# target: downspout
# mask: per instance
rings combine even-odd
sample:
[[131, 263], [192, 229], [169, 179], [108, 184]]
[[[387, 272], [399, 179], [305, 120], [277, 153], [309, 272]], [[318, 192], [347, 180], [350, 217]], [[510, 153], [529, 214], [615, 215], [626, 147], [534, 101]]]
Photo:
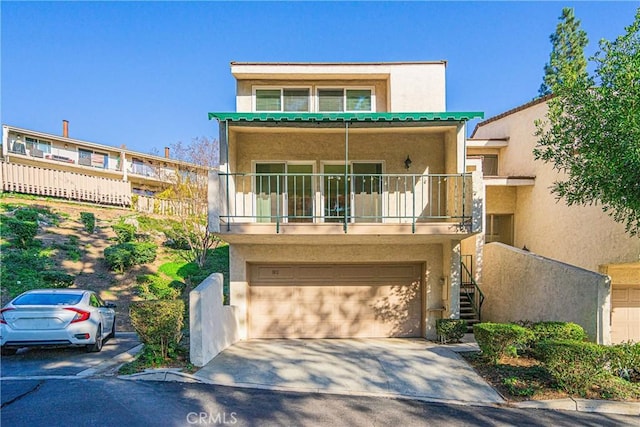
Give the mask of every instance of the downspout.
[[344, 220], [343, 227], [344, 233], [347, 233], [348, 223], [348, 214], [350, 207], [350, 202], [349, 204], [350, 197], [348, 181], [349, 169], [349, 165], [348, 161], [349, 157], [348, 155], [349, 147], [349, 134], [348, 130], [349, 126], [349, 122], [345, 120], [345, 164], [344, 187], [345, 202], [344, 205]]

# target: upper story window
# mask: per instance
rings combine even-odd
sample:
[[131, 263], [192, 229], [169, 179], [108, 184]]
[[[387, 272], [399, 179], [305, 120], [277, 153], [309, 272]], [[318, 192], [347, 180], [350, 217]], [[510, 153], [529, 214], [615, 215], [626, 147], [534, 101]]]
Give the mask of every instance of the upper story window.
[[488, 176], [498, 176], [498, 155], [488, 155], [486, 154], [482, 156], [482, 161], [483, 175]]
[[364, 88], [328, 88], [326, 89], [318, 89], [317, 95], [318, 101], [318, 112], [370, 112], [374, 111], [373, 106], [373, 90]]
[[[51, 142], [30, 137], [25, 137], [25, 142], [26, 148], [31, 156], [43, 158], [45, 154], [51, 153]], [[24, 152], [25, 146], [20, 143], [18, 138], [13, 145], [14, 151], [23, 154], [27, 154]]]
[[78, 148], [78, 164], [86, 166], [89, 166], [106, 169], [108, 168], [108, 155], [103, 153], [94, 152], [93, 150]]
[[298, 87], [256, 87], [253, 93], [253, 106], [255, 112], [309, 112], [313, 111], [322, 112], [375, 112], [375, 95], [372, 87], [340, 87], [318, 88], [315, 94], [315, 101], [310, 88]]
[[275, 88], [271, 89], [255, 89], [255, 112], [309, 112], [310, 100], [310, 90], [307, 88]]

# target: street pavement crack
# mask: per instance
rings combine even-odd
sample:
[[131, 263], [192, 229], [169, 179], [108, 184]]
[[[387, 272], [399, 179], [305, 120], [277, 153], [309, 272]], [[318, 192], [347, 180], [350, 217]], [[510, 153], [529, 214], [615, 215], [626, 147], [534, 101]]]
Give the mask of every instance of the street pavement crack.
[[2, 409], [11, 404], [38, 390], [44, 383], [44, 381], [40, 381], [31, 389], [22, 394], [15, 397], [3, 403], [0, 407], [0, 409]]

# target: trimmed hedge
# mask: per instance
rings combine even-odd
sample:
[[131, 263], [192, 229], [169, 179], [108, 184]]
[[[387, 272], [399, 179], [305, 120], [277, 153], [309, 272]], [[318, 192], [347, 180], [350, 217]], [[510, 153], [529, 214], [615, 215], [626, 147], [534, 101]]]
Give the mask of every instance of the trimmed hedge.
[[533, 332], [521, 326], [514, 324], [490, 323], [480, 323], [473, 326], [474, 336], [484, 356], [494, 363], [498, 363], [501, 358], [508, 355], [515, 356], [517, 347], [522, 347], [533, 338]]
[[570, 340], [583, 341], [587, 339], [587, 335], [582, 326], [571, 322], [546, 321], [544, 322], [538, 322], [531, 325], [530, 328], [534, 335], [534, 341], [537, 342], [548, 340]]
[[436, 322], [436, 330], [441, 342], [447, 343], [450, 342], [459, 342], [461, 338], [463, 338], [467, 330], [467, 324], [466, 320], [462, 319], [437, 319]]
[[174, 347], [178, 345], [182, 337], [182, 330], [184, 323], [184, 317], [185, 303], [181, 300], [156, 300], [154, 301], [133, 302], [130, 307], [130, 317], [132, 325], [140, 337], [141, 341], [151, 349], [159, 351], [159, 357], [166, 358], [170, 347]]
[[585, 396], [592, 387], [610, 376], [606, 368], [608, 353], [607, 347], [589, 342], [570, 340], [549, 340], [539, 342], [536, 347], [536, 353], [556, 382], [567, 391]]

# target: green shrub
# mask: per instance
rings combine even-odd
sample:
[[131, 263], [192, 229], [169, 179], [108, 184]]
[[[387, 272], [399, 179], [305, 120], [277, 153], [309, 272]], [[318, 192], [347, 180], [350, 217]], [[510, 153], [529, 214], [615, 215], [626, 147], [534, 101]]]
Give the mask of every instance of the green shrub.
[[640, 343], [629, 342], [610, 346], [607, 353], [608, 365], [613, 374], [628, 381], [640, 382]]
[[146, 264], [155, 260], [157, 252], [157, 245], [152, 243], [140, 242], [130, 242], [113, 245], [105, 249], [104, 253], [106, 262], [110, 269], [122, 273], [127, 269], [134, 265]]
[[496, 363], [503, 357], [509, 355], [513, 356], [517, 355], [516, 350], [518, 347], [522, 347], [533, 338], [533, 333], [529, 330], [521, 326], [514, 324], [490, 323], [480, 323], [473, 326], [474, 336], [484, 356], [494, 363]]
[[32, 244], [37, 233], [38, 227], [38, 223], [34, 221], [25, 221], [17, 219], [10, 219], [7, 224], [11, 232], [15, 237], [15, 244], [22, 248], [26, 248]]
[[611, 375], [606, 371], [607, 351], [606, 347], [590, 342], [570, 340], [549, 340], [539, 342], [536, 347], [536, 353], [554, 379], [565, 391], [585, 396], [593, 387]]
[[86, 231], [90, 234], [94, 232], [95, 228], [95, 216], [93, 213], [85, 212], [81, 212], [80, 215], [80, 219], [81, 221], [84, 225]]
[[192, 242], [198, 239], [191, 233], [186, 232], [181, 224], [176, 222], [172, 222], [169, 228], [164, 230], [164, 233], [167, 239], [166, 245], [174, 249], [185, 250], [189, 250], [191, 247], [190, 238]]
[[467, 330], [467, 324], [466, 320], [462, 319], [437, 319], [436, 322], [436, 329], [437, 333], [440, 338], [441, 342], [447, 343], [450, 342], [459, 342], [461, 338], [463, 338]]
[[161, 277], [155, 274], [139, 275], [136, 279], [138, 284], [137, 289], [139, 295], [144, 298], [149, 300], [160, 299], [175, 299], [179, 297], [181, 291], [184, 286], [182, 282]]
[[534, 395], [537, 390], [528, 382], [516, 377], [507, 377], [502, 380], [502, 384], [504, 385], [512, 396], [519, 396], [530, 397]]
[[35, 210], [34, 210], [27, 208], [22, 208], [24, 209], [20, 209], [15, 212], [15, 218], [20, 221], [24, 221], [37, 222], [39, 217], [39, 213]]
[[534, 335], [534, 342], [538, 342], [548, 340], [572, 340], [581, 341], [585, 340], [587, 336], [582, 326], [575, 323], [568, 322], [546, 321], [544, 322], [538, 322], [531, 325], [530, 328]]
[[118, 244], [109, 247], [105, 249], [104, 253], [106, 262], [110, 269], [118, 272], [123, 273], [127, 269], [133, 265], [132, 260], [132, 255], [130, 250], [122, 244]]
[[156, 259], [157, 251], [157, 245], [153, 243], [143, 242], [129, 242], [122, 245], [126, 247], [130, 250], [131, 254], [132, 263], [135, 265], [144, 264], [152, 262]]
[[178, 345], [182, 336], [182, 330], [183, 326], [185, 305], [182, 300], [158, 300], [154, 301], [133, 302], [130, 307], [130, 317], [132, 325], [138, 334], [142, 342], [150, 347], [157, 346], [159, 354], [163, 359], [167, 357], [170, 348]]
[[42, 272], [42, 279], [46, 287], [59, 288], [65, 288], [69, 287], [73, 285], [75, 280], [74, 276], [66, 273], [62, 271], [54, 270]]
[[113, 229], [116, 235], [116, 239], [119, 244], [130, 242], [134, 241], [136, 229], [132, 224], [119, 223], [112, 226]]

